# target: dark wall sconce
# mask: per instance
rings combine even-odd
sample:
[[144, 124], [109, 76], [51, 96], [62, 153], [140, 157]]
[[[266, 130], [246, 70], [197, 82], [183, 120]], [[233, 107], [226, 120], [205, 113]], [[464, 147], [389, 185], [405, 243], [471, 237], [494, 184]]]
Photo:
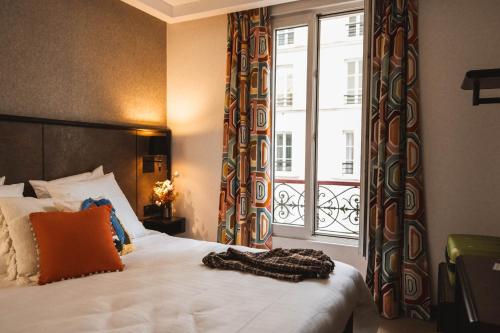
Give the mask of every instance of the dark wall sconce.
[[[143, 157], [143, 173], [151, 173], [155, 171], [155, 166], [158, 165], [158, 171], [161, 171], [162, 164], [166, 159], [170, 157], [170, 146], [171, 136], [169, 132], [165, 135], [161, 136], [150, 136], [148, 146], [148, 154]], [[168, 173], [171, 170], [167, 170]]]

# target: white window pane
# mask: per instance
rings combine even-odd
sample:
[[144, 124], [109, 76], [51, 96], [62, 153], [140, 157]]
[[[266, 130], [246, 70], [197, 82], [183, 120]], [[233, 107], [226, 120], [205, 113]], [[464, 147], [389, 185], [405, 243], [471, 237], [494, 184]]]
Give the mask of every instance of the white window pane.
[[355, 83], [355, 78], [353, 76], [349, 76], [347, 79], [347, 83], [348, 89], [354, 89]]
[[359, 36], [360, 14], [328, 17], [320, 19], [319, 54], [319, 77], [317, 152], [316, 215], [315, 232], [321, 234], [338, 235], [357, 238], [358, 233], [359, 219], [360, 177], [359, 173], [360, 167], [360, 139], [353, 137], [361, 133], [361, 102], [362, 72], [363, 42], [362, 38], [349, 38], [349, 43], [346, 43], [346, 26], [350, 37]]
[[[304, 198], [305, 166], [306, 97], [307, 87], [307, 46], [308, 30], [307, 26], [293, 28], [281, 29], [276, 30], [276, 36], [285, 35], [283, 44], [277, 43], [275, 55], [275, 81], [274, 122], [276, 142], [275, 149], [274, 197], [274, 223], [283, 224], [304, 225], [304, 209], [303, 202]], [[281, 138], [278, 138], [278, 133], [281, 133]]]
[[277, 136], [276, 134], [277, 141], [276, 141], [278, 146], [283, 146], [283, 135], [279, 134]]
[[348, 149], [347, 147], [347, 159], [345, 160], [349, 161], [353, 161], [354, 159], [354, 149], [353, 147], [349, 147]]
[[355, 62], [353, 61], [349, 61], [348, 63], [347, 61], [348, 75], [354, 75], [356, 71], [355, 64]]
[[278, 45], [284, 45], [285, 41], [285, 36], [282, 34], [278, 34]]
[[346, 139], [346, 145], [348, 146], [352, 146], [354, 142], [354, 134], [351, 132], [347, 132], [345, 133]]
[[288, 107], [292, 106], [293, 98], [293, 74], [294, 70], [293, 68], [293, 64], [283, 65], [277, 66], [276, 73], [276, 86], [275, 84], [277, 98], [276, 103], [277, 107]]
[[364, 16], [364, 14], [361, 14], [359, 17], [359, 36], [363, 36]]
[[277, 152], [276, 150], [277, 160], [279, 160], [283, 158], [283, 151], [282, 147], [278, 147]]

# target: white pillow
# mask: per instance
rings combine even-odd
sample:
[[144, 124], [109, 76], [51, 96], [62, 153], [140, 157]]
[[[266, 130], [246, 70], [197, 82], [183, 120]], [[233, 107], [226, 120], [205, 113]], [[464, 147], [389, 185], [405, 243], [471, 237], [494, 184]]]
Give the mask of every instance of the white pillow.
[[58, 211], [63, 212], [77, 212], [81, 210], [82, 200], [73, 200], [67, 201], [69, 200], [64, 200], [54, 199], [54, 205]]
[[[10, 281], [15, 278], [15, 267], [9, 270], [9, 266], [14, 263], [14, 250], [12, 247], [12, 243], [1, 209], [0, 210], [0, 279], [7, 277]], [[16, 184], [14, 185], [0, 185], [0, 197], [23, 197], [24, 184]], [[5, 180], [5, 176], [0, 179], [0, 184]]]
[[0, 197], [22, 197], [23, 195], [24, 187], [24, 183], [18, 183], [20, 184], [6, 185], [0, 185]]
[[0, 209], [0, 280], [5, 279], [10, 280], [14, 280], [16, 276], [15, 263], [15, 255], [14, 250], [12, 246], [12, 241], [10, 237], [4, 217]]
[[0, 177], [0, 185], [3, 185], [5, 182], [5, 177]]
[[15, 271], [15, 275], [20, 283], [31, 282], [37, 282], [38, 268], [37, 247], [29, 217], [30, 213], [56, 211], [52, 199], [40, 199], [25, 197], [23, 198], [0, 198], [0, 206], [4, 219], [4, 224], [6, 224], [11, 241], [15, 256], [14, 262], [10, 262], [8, 267], [9, 273], [9, 277], [12, 278], [12, 271]]
[[84, 181], [61, 184], [56, 184], [48, 183], [47, 189], [51, 197], [56, 200], [71, 201], [82, 201], [92, 197], [94, 199], [103, 198], [110, 200], [116, 211], [117, 216], [132, 238], [137, 238], [146, 234], [146, 230], [142, 224], [138, 219], [128, 201], [116, 181], [113, 173], [109, 173], [101, 177]]
[[75, 182], [87, 180], [104, 176], [103, 167], [102, 165], [93, 170], [93, 171], [61, 178], [50, 181], [36, 180], [29, 180], [29, 182], [33, 188], [38, 199], [39, 198], [49, 198], [50, 196], [47, 190], [47, 184], [62, 184], [71, 182]]

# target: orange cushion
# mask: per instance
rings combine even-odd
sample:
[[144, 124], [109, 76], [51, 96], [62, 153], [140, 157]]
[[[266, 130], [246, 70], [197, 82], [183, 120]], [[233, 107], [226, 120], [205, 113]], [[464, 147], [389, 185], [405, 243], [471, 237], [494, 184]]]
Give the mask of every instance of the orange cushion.
[[107, 271], [122, 271], [124, 266], [115, 248], [109, 223], [110, 217], [110, 207], [102, 206], [78, 212], [39, 212], [30, 214], [30, 219], [36, 239], [38, 243], [40, 272], [39, 279], [39, 285], [62, 280]]

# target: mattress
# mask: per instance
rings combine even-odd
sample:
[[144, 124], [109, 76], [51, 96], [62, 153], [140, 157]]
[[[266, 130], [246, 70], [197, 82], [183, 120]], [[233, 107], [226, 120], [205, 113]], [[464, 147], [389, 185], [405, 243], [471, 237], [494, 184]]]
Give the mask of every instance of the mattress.
[[378, 326], [376, 309], [361, 274], [351, 266], [337, 261], [335, 269], [329, 280], [308, 280], [298, 283], [286, 282], [235, 271], [224, 271], [207, 268], [201, 263], [202, 257], [211, 251], [224, 251], [227, 247], [221, 244], [173, 237], [153, 232], [135, 241], [136, 251], [122, 258], [126, 266], [123, 272], [106, 273], [39, 286], [11, 287], [0, 289], [0, 332], [266, 332], [342, 332], [350, 316], [354, 312], [354, 332], [376, 332]]

